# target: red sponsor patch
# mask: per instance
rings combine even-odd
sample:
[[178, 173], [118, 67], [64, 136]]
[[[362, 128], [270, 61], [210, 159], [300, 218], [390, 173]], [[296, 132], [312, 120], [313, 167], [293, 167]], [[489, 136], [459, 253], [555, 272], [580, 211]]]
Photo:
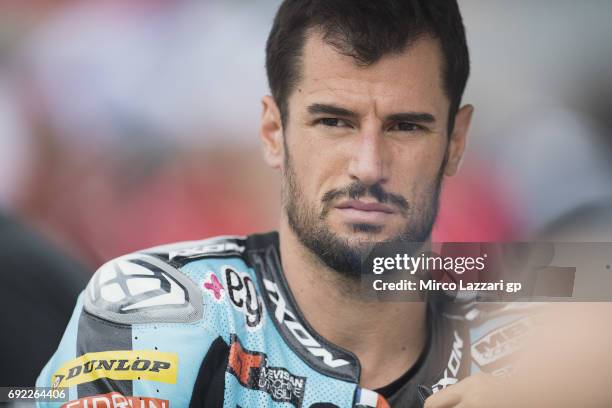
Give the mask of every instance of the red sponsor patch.
[[143, 397], [125, 396], [117, 392], [111, 392], [111, 393], [96, 395], [68, 402], [60, 408], [169, 408], [169, 401], [161, 399], [149, 397]]
[[253, 369], [261, 367], [265, 354], [247, 351], [242, 348], [241, 344], [236, 339], [232, 339], [228, 362], [228, 371], [234, 375], [239, 380], [242, 385], [249, 386], [253, 381], [252, 377], [254, 373]]
[[231, 374], [237, 379], [242, 386], [253, 390], [262, 391], [270, 395], [273, 401], [280, 402], [290, 403], [296, 408], [301, 408], [303, 399], [306, 382], [306, 378], [299, 376], [293, 374], [283, 367], [276, 367], [268, 365], [267, 357], [265, 353], [250, 351], [242, 347], [236, 335], [232, 334], [227, 370]]

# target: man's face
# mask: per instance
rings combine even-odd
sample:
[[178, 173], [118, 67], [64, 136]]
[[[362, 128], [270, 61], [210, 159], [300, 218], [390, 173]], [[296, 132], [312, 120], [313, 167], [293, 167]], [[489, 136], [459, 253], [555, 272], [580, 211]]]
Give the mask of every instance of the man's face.
[[388, 56], [369, 66], [358, 66], [353, 58], [341, 54], [314, 33], [308, 37], [303, 50], [302, 78], [288, 100], [288, 119], [283, 132], [283, 204], [289, 225], [300, 241], [330, 267], [348, 275], [358, 274], [361, 258], [376, 243], [386, 241], [425, 241], [429, 236], [436, 215], [438, 194], [449, 148], [447, 129], [449, 101], [442, 87], [441, 52], [437, 42], [424, 36], [401, 54]]

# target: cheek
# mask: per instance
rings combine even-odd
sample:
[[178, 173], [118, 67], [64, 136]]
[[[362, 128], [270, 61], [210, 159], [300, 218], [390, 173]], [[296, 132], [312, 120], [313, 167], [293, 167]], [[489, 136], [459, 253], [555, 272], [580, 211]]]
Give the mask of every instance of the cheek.
[[302, 193], [309, 202], [319, 202], [324, 193], [333, 188], [343, 187], [346, 183], [345, 179], [348, 160], [347, 154], [350, 150], [341, 143], [328, 140], [310, 132], [302, 130], [301, 132], [293, 132], [291, 136], [298, 135], [299, 139], [288, 139], [288, 148], [292, 167], [297, 179], [298, 184]]
[[403, 151], [397, 149], [392, 161], [392, 178], [396, 179], [395, 185], [400, 184], [411, 193], [421, 193], [428, 189], [438, 176], [444, 159], [446, 144], [433, 141], [429, 143], [416, 144]]

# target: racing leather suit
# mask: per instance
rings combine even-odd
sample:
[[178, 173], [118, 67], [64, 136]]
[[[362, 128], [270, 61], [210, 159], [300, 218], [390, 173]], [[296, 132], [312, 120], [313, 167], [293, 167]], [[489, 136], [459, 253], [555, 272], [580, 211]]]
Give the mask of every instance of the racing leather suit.
[[44, 368], [37, 381], [39, 387], [68, 387], [68, 403], [38, 402], [39, 406], [88, 407], [256, 407], [269, 406], [290, 408], [355, 407], [421, 407], [427, 396], [481, 370], [503, 375], [510, 370], [507, 360], [528, 324], [525, 316], [515, 309], [487, 312], [469, 305], [452, 314], [430, 302], [428, 306], [428, 341], [417, 362], [399, 383], [381, 393], [359, 387], [360, 365], [355, 355], [330, 343], [315, 332], [301, 314], [284, 278], [280, 258], [277, 232], [243, 237], [220, 237], [157, 247], [121, 257], [104, 264], [94, 275], [77, 302], [76, 308], [57, 351]]

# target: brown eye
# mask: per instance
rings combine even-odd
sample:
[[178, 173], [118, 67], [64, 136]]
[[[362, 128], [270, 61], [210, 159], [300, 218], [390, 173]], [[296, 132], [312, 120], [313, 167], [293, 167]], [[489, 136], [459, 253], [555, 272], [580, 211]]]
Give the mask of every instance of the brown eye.
[[341, 119], [337, 118], [321, 118], [323, 119], [319, 119], [317, 123], [329, 127], [344, 127], [349, 126], [347, 122]]
[[413, 123], [407, 122], [399, 122], [390, 128], [389, 130], [394, 131], [402, 131], [411, 132], [416, 131], [421, 129], [422, 128], [418, 125]]

